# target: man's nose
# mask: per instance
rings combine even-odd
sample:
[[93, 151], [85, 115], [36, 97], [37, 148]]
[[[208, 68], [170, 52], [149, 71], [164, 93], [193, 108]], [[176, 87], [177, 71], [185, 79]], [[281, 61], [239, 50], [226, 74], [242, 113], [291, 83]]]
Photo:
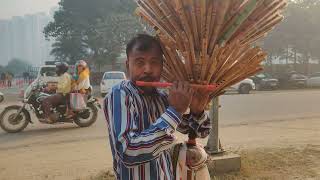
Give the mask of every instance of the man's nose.
[[149, 74], [153, 73], [152, 72], [152, 66], [150, 64], [146, 64], [144, 69], [144, 73]]

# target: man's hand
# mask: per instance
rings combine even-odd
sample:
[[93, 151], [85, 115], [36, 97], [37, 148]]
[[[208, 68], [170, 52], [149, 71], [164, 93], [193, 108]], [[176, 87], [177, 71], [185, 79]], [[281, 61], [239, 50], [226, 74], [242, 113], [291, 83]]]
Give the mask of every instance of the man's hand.
[[204, 111], [210, 101], [211, 98], [210, 97], [211, 92], [205, 89], [196, 89], [192, 99], [192, 101], [190, 105], [190, 110], [191, 114], [192, 114], [196, 116], [200, 116]]
[[178, 112], [182, 115], [182, 114], [186, 112], [186, 111], [190, 105], [192, 98], [193, 94], [193, 90], [188, 82], [184, 82], [180, 81], [178, 82], [174, 82], [173, 86], [170, 89], [169, 95], [168, 97], [169, 105], [173, 107]]

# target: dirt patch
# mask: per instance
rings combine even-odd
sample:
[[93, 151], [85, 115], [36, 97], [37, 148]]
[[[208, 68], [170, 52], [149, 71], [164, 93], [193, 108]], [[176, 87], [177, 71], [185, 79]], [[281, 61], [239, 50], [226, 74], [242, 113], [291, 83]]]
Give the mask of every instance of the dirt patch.
[[[252, 150], [244, 150], [235, 153], [241, 154], [242, 166], [240, 172], [236, 173], [232, 173], [224, 175], [215, 175], [214, 172], [210, 171], [211, 167], [209, 165], [209, 170], [211, 173], [212, 180], [258, 180], [285, 180], [289, 179], [300, 180], [316, 180], [320, 179], [320, 146], [312, 145], [308, 145], [303, 148], [298, 148], [290, 147], [281, 149], [263, 148], [256, 149]], [[112, 171], [106, 171], [94, 176], [76, 180], [115, 180]]]
[[220, 175], [214, 176], [214, 173], [212, 173], [212, 179], [217, 180], [236, 180], [240, 179], [247, 180], [254, 180], [258, 179], [267, 180], [281, 180], [294, 179], [301, 180], [312, 179], [316, 180], [320, 179], [320, 146], [311, 145], [307, 145], [306, 147], [300, 149], [292, 147], [281, 149], [272, 149], [264, 148], [246, 151], [239, 152], [241, 155], [242, 164], [241, 172], [224, 175]]

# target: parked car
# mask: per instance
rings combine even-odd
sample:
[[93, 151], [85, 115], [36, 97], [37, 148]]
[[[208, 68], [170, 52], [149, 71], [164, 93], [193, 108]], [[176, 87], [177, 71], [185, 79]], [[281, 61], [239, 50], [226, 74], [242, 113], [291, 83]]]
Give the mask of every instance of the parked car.
[[279, 80], [274, 78], [269, 74], [265, 73], [260, 73], [256, 75], [251, 77], [250, 80], [251, 78], [254, 82], [256, 86], [256, 90], [272, 89], [273, 90], [279, 88]]
[[318, 72], [316, 73], [311, 75], [307, 80], [307, 86], [310, 87], [320, 87], [320, 72]]
[[112, 71], [108, 72], [105, 72], [102, 78], [100, 86], [100, 92], [102, 97], [106, 97], [105, 96], [113, 86], [117, 84], [126, 79], [126, 76], [124, 72], [118, 71]]
[[286, 88], [303, 88], [307, 86], [307, 76], [306, 76], [295, 71], [291, 71], [291, 72], [286, 73], [279, 76], [280, 86]]
[[302, 88], [303, 88], [307, 86], [307, 76], [297, 73], [292, 73], [290, 77], [288, 82], [291, 87]]
[[247, 78], [240, 82], [234, 85], [229, 88], [227, 88], [227, 91], [236, 91], [240, 94], [249, 94], [251, 90], [255, 90], [256, 88], [255, 84], [252, 79]]

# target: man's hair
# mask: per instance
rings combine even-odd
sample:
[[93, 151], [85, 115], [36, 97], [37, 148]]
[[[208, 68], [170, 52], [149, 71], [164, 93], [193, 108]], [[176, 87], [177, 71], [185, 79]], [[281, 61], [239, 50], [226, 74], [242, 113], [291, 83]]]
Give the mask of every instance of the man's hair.
[[162, 50], [160, 43], [155, 37], [145, 34], [139, 34], [137, 35], [129, 41], [128, 45], [127, 43], [126, 52], [127, 58], [129, 58], [129, 54], [133, 51], [133, 48], [137, 47], [137, 50], [144, 52], [149, 50], [153, 48], [158, 48], [162, 56], [163, 53]]

